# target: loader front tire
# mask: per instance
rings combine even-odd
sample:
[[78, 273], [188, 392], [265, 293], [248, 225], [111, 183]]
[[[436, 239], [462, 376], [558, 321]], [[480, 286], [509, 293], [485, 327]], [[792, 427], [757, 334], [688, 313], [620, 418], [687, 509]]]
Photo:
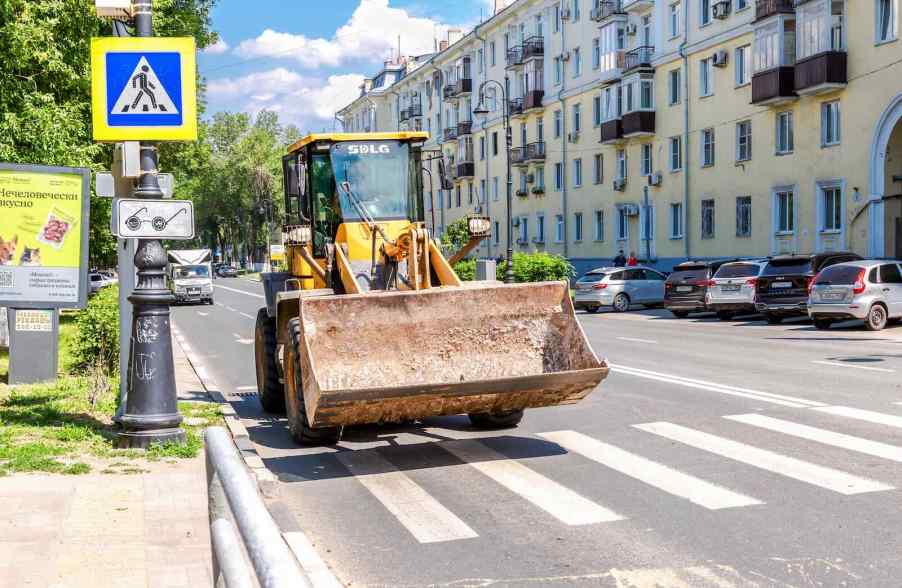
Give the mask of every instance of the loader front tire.
[[498, 429], [513, 428], [519, 425], [524, 415], [524, 410], [515, 410], [513, 411], [498, 414], [482, 413], [472, 413], [468, 414], [468, 418], [473, 426], [479, 429]]
[[313, 428], [309, 426], [303, 395], [303, 387], [301, 373], [301, 337], [300, 322], [298, 318], [289, 320], [288, 327], [289, 342], [286, 348], [284, 397], [290, 433], [296, 442], [302, 445], [320, 445], [337, 443], [340, 435], [340, 429], [332, 427], [328, 428]]
[[279, 378], [279, 373], [276, 356], [277, 346], [276, 321], [269, 317], [266, 309], [262, 308], [258, 312], [255, 328], [255, 359], [258, 395], [263, 410], [270, 414], [285, 414], [285, 409], [284, 393]]

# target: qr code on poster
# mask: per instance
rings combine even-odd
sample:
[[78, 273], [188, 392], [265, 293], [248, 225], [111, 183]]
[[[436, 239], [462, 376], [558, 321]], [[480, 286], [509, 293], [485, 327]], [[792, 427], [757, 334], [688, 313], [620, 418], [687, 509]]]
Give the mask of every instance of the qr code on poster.
[[9, 289], [13, 288], [14, 284], [13, 276], [14, 276], [13, 272], [9, 270], [0, 270], [0, 289]]

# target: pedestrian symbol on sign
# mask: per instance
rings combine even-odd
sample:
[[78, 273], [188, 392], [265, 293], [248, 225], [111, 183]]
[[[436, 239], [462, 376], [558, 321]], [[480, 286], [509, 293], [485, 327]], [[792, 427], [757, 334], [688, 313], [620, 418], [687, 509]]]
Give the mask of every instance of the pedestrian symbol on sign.
[[178, 110], [158, 77], [148, 62], [146, 57], [142, 56], [112, 109], [112, 114], [127, 114], [166, 113], [177, 114]]

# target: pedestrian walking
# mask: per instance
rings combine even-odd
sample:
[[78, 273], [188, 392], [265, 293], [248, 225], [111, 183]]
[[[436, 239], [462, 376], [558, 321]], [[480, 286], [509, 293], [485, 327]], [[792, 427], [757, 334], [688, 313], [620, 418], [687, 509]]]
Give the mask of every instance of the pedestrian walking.
[[614, 267], [624, 267], [627, 261], [625, 256], [623, 250], [620, 250], [615, 258], [614, 257], [613, 263]]

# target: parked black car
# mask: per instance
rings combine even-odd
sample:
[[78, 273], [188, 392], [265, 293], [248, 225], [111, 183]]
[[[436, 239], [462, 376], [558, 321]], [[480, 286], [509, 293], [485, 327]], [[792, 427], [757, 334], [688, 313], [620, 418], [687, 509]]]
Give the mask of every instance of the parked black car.
[[686, 318], [690, 312], [702, 312], [707, 310], [706, 299], [707, 289], [710, 281], [719, 268], [724, 264], [738, 260], [736, 258], [711, 261], [689, 261], [676, 265], [665, 283], [664, 307], [672, 312], [676, 318]]
[[862, 256], [849, 252], [830, 252], [810, 255], [785, 255], [772, 258], [765, 267], [757, 281], [756, 294], [756, 309], [763, 314], [770, 324], [778, 324], [785, 318], [796, 316], [807, 316], [807, 305], [809, 288], [816, 275], [825, 268], [840, 263], [861, 260]]

